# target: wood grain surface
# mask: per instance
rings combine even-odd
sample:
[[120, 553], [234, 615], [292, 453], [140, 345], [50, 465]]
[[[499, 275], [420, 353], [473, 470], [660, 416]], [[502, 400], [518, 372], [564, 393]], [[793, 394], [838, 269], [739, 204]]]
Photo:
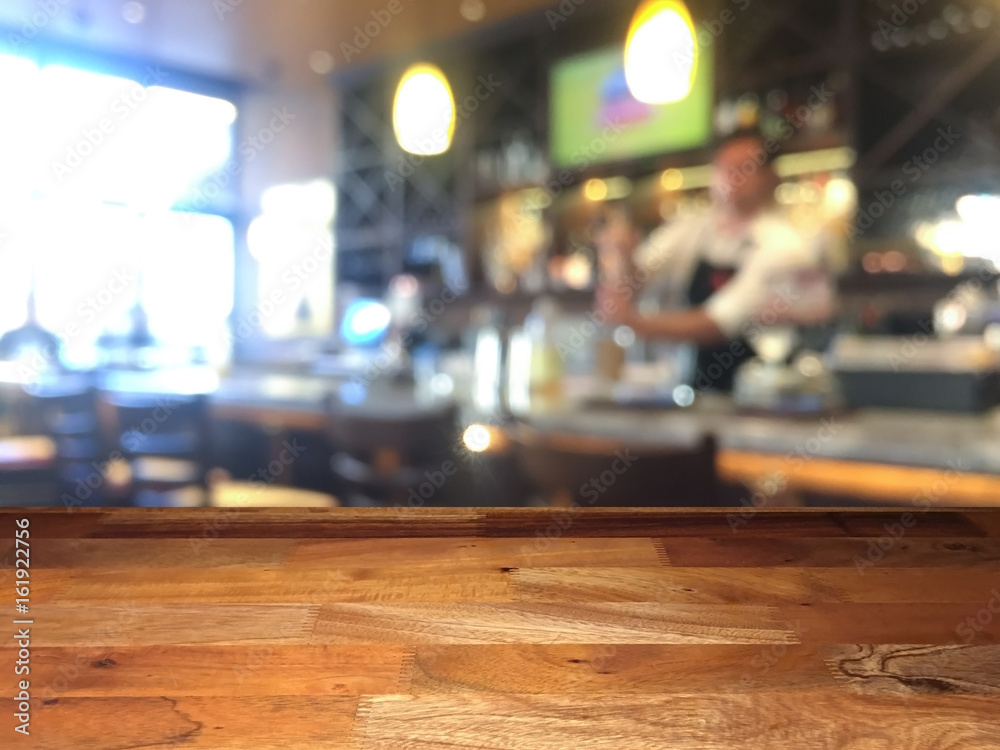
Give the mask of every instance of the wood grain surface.
[[[732, 750], [1000, 750], [1000, 511], [926, 511], [903, 523], [897, 511], [703, 511], [595, 509], [372, 511], [338, 509], [297, 511], [254, 509], [0, 511], [0, 638], [1, 746], [66, 750], [196, 749], [367, 750]], [[13, 637], [30, 618], [30, 736], [14, 733], [20, 647]], [[14, 611], [17, 518], [30, 521], [30, 612]]]

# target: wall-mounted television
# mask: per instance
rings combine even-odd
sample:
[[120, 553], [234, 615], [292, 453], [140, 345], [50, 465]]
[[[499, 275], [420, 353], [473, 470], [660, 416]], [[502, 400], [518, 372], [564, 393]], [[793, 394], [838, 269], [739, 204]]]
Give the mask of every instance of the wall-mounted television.
[[[701, 50], [692, 91], [685, 99], [665, 105], [650, 105], [639, 102], [630, 94], [625, 77], [623, 47], [617, 46], [584, 53], [558, 61], [551, 70], [550, 90], [551, 156], [556, 167], [583, 169], [594, 163], [617, 161], [688, 150], [704, 146], [712, 137], [714, 93], [714, 67], [710, 50]], [[617, 122], [619, 133], [607, 128]]]

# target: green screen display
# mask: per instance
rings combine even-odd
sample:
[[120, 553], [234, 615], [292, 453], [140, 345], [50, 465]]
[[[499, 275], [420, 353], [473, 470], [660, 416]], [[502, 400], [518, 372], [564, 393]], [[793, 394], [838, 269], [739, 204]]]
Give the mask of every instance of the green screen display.
[[554, 65], [551, 76], [551, 147], [553, 160], [558, 167], [586, 168], [590, 163], [622, 160], [696, 148], [705, 145], [712, 136], [713, 64], [711, 53], [701, 50], [693, 90], [684, 100], [664, 105], [649, 105], [638, 102], [629, 92], [625, 79], [622, 47], [612, 47], [565, 59]]

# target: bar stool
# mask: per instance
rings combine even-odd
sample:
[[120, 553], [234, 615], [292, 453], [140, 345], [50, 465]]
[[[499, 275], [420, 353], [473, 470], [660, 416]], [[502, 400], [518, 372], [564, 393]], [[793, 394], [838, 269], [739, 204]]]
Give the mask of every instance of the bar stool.
[[516, 464], [531, 486], [553, 506], [605, 507], [715, 506], [718, 496], [715, 462], [715, 439], [707, 435], [692, 445], [662, 448], [631, 445], [626, 441], [560, 432], [540, 431], [523, 422], [511, 425], [508, 431]]
[[144, 507], [208, 505], [210, 497], [209, 473], [213, 465], [213, 450], [207, 398], [204, 394], [192, 395], [165, 395], [106, 392], [101, 397], [115, 410], [115, 446], [128, 464], [130, 496], [133, 504]]
[[[114, 489], [103, 472], [107, 465], [108, 455], [98, 415], [97, 393], [85, 375], [65, 375], [25, 392], [19, 400], [26, 422], [41, 434], [21, 438], [9, 443], [3, 468], [10, 470], [15, 456], [32, 464], [21, 468], [21, 480], [35, 474], [36, 480], [51, 485], [46, 489], [35, 488], [41, 495], [35, 499], [46, 504], [60, 504], [67, 508], [110, 504]], [[19, 444], [22, 450], [13, 450]]]
[[54, 497], [56, 489], [55, 456], [55, 446], [52, 440], [45, 436], [24, 436], [0, 439], [0, 507], [13, 507], [50, 505]]
[[123, 460], [114, 460], [114, 454], [106, 425], [102, 423], [100, 401], [98, 391], [86, 378], [68, 377], [58, 383], [34, 393], [35, 409], [40, 413], [48, 434], [56, 444], [56, 468], [59, 484], [60, 501], [65, 507], [122, 505], [128, 499]]
[[458, 439], [458, 407], [451, 402], [433, 406], [402, 405], [397, 409], [386, 407], [380, 410], [345, 405], [328, 396], [325, 400], [329, 435], [336, 449], [330, 463], [333, 473], [347, 488], [356, 493], [347, 504], [376, 505], [408, 504], [416, 490], [429, 483], [433, 490], [428, 498], [418, 494], [420, 505], [446, 505], [455, 491], [445, 486], [453, 473], [448, 465], [449, 460], [458, 468], [455, 450]]

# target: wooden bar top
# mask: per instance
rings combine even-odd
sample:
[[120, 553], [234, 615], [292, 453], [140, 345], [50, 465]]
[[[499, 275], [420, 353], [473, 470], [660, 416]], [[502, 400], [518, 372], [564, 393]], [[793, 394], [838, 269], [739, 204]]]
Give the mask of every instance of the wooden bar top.
[[[6, 747], [95, 750], [128, 748], [433, 750], [695, 749], [950, 750], [1000, 748], [1000, 511], [560, 509], [312, 509], [304, 511], [236, 509], [3, 510], [0, 514], [4, 587], [0, 682]], [[14, 634], [30, 627], [30, 737], [14, 733], [20, 652]], [[16, 520], [28, 519], [30, 612], [15, 613]]]

